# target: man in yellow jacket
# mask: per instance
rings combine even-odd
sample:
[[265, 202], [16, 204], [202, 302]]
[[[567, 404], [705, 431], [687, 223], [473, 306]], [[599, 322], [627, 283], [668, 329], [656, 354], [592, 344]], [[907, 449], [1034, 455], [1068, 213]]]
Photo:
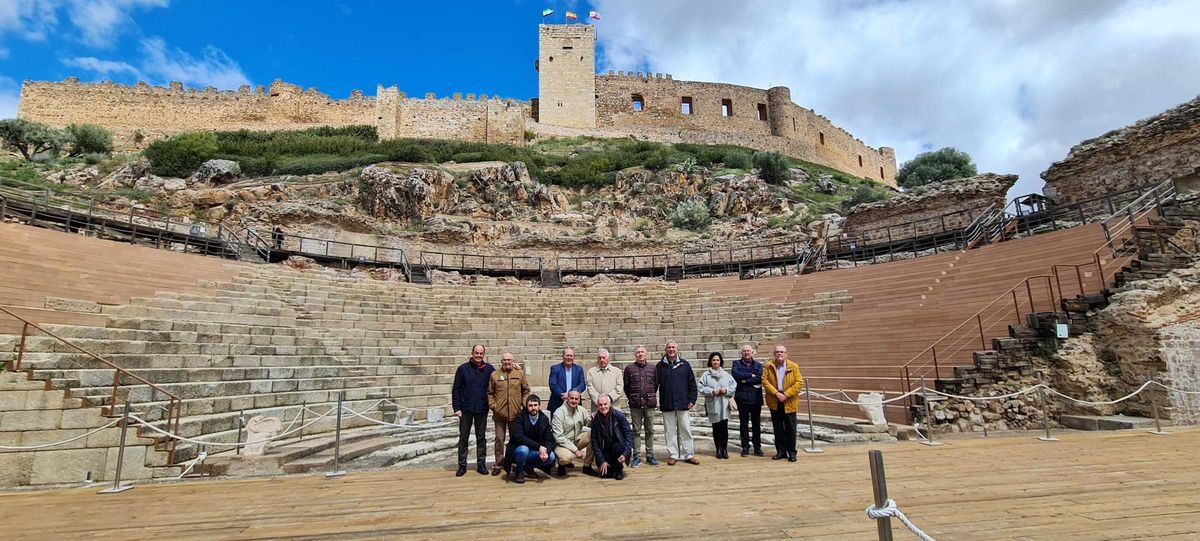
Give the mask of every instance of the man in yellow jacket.
[[803, 387], [803, 378], [797, 364], [788, 358], [787, 349], [784, 345], [775, 345], [773, 359], [764, 366], [762, 380], [766, 405], [770, 412], [777, 452], [771, 459], [778, 460], [786, 458], [791, 462], [797, 461], [796, 437], [796, 415], [799, 405], [799, 396]]

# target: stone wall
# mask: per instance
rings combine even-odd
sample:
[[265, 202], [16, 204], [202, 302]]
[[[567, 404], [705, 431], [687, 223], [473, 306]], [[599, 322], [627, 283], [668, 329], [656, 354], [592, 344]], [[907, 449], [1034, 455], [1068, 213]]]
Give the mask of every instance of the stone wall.
[[[791, 102], [789, 88], [777, 87], [766, 90], [730, 84], [674, 80], [671, 75], [611, 72], [596, 76], [596, 124], [599, 129], [631, 133], [653, 140], [713, 144], [733, 144], [761, 150], [771, 150], [895, 186], [896, 164], [894, 150], [886, 147], [876, 149], [868, 146], [824, 117]], [[690, 100], [690, 113], [684, 114], [685, 99]], [[635, 97], [641, 105], [641, 110], [634, 110]]]
[[1006, 194], [1019, 178], [1015, 175], [1004, 175], [985, 173], [974, 177], [946, 181], [929, 185], [911, 193], [902, 194], [884, 201], [859, 205], [853, 208], [848, 215], [844, 227], [845, 232], [852, 237], [860, 237], [867, 242], [886, 241], [890, 229], [892, 238], [907, 238], [937, 232], [946, 229], [964, 228], [985, 208], [993, 204], [1002, 209], [1006, 202]]
[[450, 98], [438, 99], [430, 93], [423, 99], [408, 98], [395, 87], [386, 88], [379, 86], [377, 92], [375, 122], [380, 138], [425, 138], [459, 140], [493, 143], [524, 144], [525, 112], [523, 103], [512, 100], [503, 100], [470, 94], [464, 99], [459, 93]]
[[1054, 164], [1040, 176], [1046, 181], [1046, 195], [1057, 198], [1058, 204], [1063, 205], [1140, 185], [1155, 183], [1200, 173], [1200, 96], [1192, 100], [1160, 114], [1140, 121], [1132, 125], [1083, 142], [1072, 148], [1067, 158]]
[[139, 130], [148, 142], [185, 131], [250, 129], [259, 130], [279, 130], [302, 129], [317, 126], [343, 126], [359, 124], [375, 124], [375, 100], [356, 91], [346, 100], [335, 100], [313, 88], [307, 90], [278, 80], [265, 90], [260, 86], [253, 90], [244, 85], [236, 91], [185, 89], [181, 83], [173, 83], [168, 87], [156, 87], [141, 83], [132, 86], [112, 83], [79, 83], [75, 77], [61, 82], [39, 82], [27, 81], [23, 84], [18, 109], [18, 117], [59, 127], [74, 123], [96, 124], [112, 130], [117, 148], [135, 147], [134, 132]]

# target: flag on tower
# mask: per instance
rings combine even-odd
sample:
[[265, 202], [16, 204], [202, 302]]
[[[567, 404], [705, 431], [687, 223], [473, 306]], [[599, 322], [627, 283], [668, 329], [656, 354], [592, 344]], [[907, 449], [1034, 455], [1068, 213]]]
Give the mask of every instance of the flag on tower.
[[596, 20], [600, 20], [601, 18], [600, 14], [596, 11], [592, 10], [594, 11], [589, 11], [589, 19]]
[[565, 16], [567, 20], [577, 20], [577, 14], [574, 12], [570, 11], [566, 11]]
[[542, 13], [542, 17], [544, 18], [554, 13], [554, 9], [543, 9]]

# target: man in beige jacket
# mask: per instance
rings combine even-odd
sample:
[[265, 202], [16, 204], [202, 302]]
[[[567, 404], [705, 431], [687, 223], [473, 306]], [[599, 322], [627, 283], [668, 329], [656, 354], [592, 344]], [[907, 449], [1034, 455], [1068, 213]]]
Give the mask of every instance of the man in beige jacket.
[[590, 433], [591, 416], [584, 407], [580, 407], [581, 396], [578, 391], [572, 390], [567, 393], [567, 400], [554, 412], [551, 425], [556, 444], [554, 452], [558, 462], [557, 476], [566, 476], [566, 468], [581, 460], [584, 465], [583, 472], [590, 475], [595, 473], [591, 465], [593, 460]]
[[499, 475], [504, 462], [507, 434], [509, 425], [525, 407], [525, 402], [531, 393], [528, 381], [523, 371], [516, 362], [512, 353], [503, 352], [501, 368], [492, 372], [488, 384], [488, 400], [489, 408], [492, 412], [495, 435], [495, 463], [491, 471], [492, 475]]
[[617, 407], [620, 399], [624, 396], [624, 384], [622, 371], [611, 366], [610, 352], [602, 347], [597, 354], [597, 365], [589, 369], [586, 374], [585, 381], [592, 412], [597, 411], [599, 397], [603, 395], [609, 396], [613, 407]]

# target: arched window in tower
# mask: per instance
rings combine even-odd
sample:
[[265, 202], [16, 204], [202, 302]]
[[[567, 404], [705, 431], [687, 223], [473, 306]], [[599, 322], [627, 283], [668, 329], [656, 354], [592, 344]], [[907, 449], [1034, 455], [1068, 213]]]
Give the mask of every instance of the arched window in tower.
[[633, 111], [638, 112], [643, 111], [645, 106], [645, 102], [643, 96], [639, 94], [632, 94], [631, 99]]

